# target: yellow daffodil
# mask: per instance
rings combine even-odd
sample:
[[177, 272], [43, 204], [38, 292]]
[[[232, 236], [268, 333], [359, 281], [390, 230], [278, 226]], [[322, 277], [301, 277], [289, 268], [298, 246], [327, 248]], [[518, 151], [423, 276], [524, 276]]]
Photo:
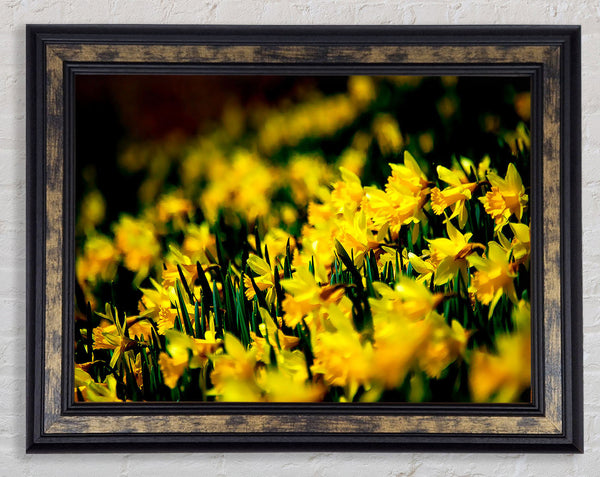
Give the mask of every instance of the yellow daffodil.
[[282, 350], [291, 350], [299, 344], [299, 338], [292, 336], [285, 335], [281, 329], [279, 329], [271, 317], [268, 311], [261, 307], [259, 312], [263, 321], [259, 326], [261, 332], [263, 337], [258, 336], [255, 332], [249, 332], [252, 339], [252, 347], [256, 347], [257, 351], [257, 360], [270, 364], [270, 358], [268, 348], [272, 347], [277, 355]]
[[[251, 270], [258, 275], [252, 279], [260, 291], [266, 291], [266, 299], [267, 303], [272, 304], [275, 299], [275, 283], [274, 272], [270, 265], [262, 258], [261, 258], [256, 255], [250, 255], [248, 258], [247, 263]], [[246, 275], [244, 278], [245, 294], [248, 300], [252, 300], [256, 294], [256, 291], [250, 277]]]
[[419, 366], [430, 378], [439, 378], [443, 370], [460, 357], [465, 357], [467, 342], [471, 332], [464, 329], [458, 321], [453, 319], [449, 327], [444, 317], [436, 313], [432, 313], [428, 319], [431, 323], [432, 327], [432, 332], [426, 343], [418, 349], [418, 360]]
[[194, 207], [191, 201], [181, 196], [181, 194], [176, 193], [165, 195], [159, 198], [156, 208], [158, 221], [163, 224], [173, 219], [174, 224], [180, 229], [185, 225], [183, 219], [189, 215], [193, 211]]
[[421, 203], [425, 199], [429, 192], [429, 183], [425, 174], [421, 169], [418, 163], [409, 151], [404, 151], [404, 164], [389, 164], [391, 168], [392, 172], [385, 187], [387, 192], [396, 193], [403, 195], [409, 193], [418, 197]]
[[429, 284], [436, 270], [436, 266], [429, 260], [425, 260], [412, 252], [408, 253], [409, 262], [414, 270], [419, 274], [416, 281], [422, 283]]
[[341, 286], [333, 285], [319, 286], [314, 277], [308, 270], [302, 268], [297, 270], [292, 279], [285, 279], [280, 282], [287, 293], [282, 305], [285, 313], [284, 320], [288, 326], [294, 328], [304, 320], [309, 327], [315, 327], [320, 329], [323, 325], [320, 322], [321, 315], [318, 313], [321, 308], [331, 303], [338, 303], [344, 294], [344, 288]]
[[160, 253], [160, 245], [156, 237], [153, 226], [149, 223], [123, 215], [114, 227], [115, 237], [115, 243], [118, 249], [124, 255], [124, 264], [128, 269], [137, 273], [138, 281], [147, 275], [150, 268]]
[[[269, 402], [317, 402], [321, 401], [327, 389], [321, 384], [315, 384], [302, 380], [295, 379], [292, 375], [278, 371], [279, 370], [268, 369], [259, 381], [263, 394], [263, 400]], [[300, 352], [298, 356], [305, 357]]]
[[207, 249], [212, 256], [217, 256], [215, 236], [210, 231], [209, 223], [203, 222], [202, 224], [198, 225], [191, 223], [184, 229], [184, 237], [182, 247], [182, 252], [189, 257], [193, 264], [198, 261], [203, 264], [208, 264], [208, 261], [206, 253]]
[[528, 201], [528, 197], [525, 193], [525, 189], [520, 176], [513, 163], [509, 163], [506, 175], [504, 179], [491, 171], [487, 176], [491, 186], [491, 191], [479, 199], [483, 203], [485, 210], [494, 220], [496, 225], [495, 230], [500, 231], [504, 225], [506, 225], [510, 216], [514, 214], [519, 221], [522, 218], [524, 209]]
[[367, 221], [367, 217], [363, 209], [354, 214], [350, 214], [346, 213], [343, 218], [337, 221], [339, 229], [336, 234], [335, 238], [354, 259], [355, 266], [362, 266], [364, 256], [369, 250], [378, 248], [380, 243], [387, 233], [387, 225], [382, 229], [378, 235], [374, 234]]
[[368, 105], [376, 96], [377, 91], [376, 90], [375, 78], [364, 75], [359, 76], [351, 76], [348, 80], [348, 91], [352, 100], [359, 105]]
[[496, 305], [503, 294], [506, 294], [513, 303], [518, 302], [514, 285], [513, 280], [516, 275], [514, 262], [509, 262], [509, 254], [496, 242], [488, 242], [488, 250], [485, 257], [481, 257], [475, 254], [469, 255], [467, 259], [470, 265], [477, 268], [477, 272], [473, 275], [472, 284], [469, 291], [475, 294], [478, 300], [486, 305], [490, 305], [489, 312], [489, 316], [491, 316]]
[[93, 348], [113, 350], [110, 363], [110, 367], [114, 368], [121, 360], [125, 354], [136, 346], [136, 339], [150, 340], [151, 334], [151, 325], [144, 316], [135, 316], [124, 319], [122, 323], [117, 313], [113, 314], [112, 307], [106, 303], [106, 314], [98, 314], [114, 324], [102, 327], [97, 327], [93, 329]]
[[[457, 273], [461, 272], [465, 286], [468, 282], [467, 277], [467, 257], [477, 249], [486, 250], [482, 244], [473, 243], [469, 243], [473, 233], [467, 233], [463, 234], [459, 231], [448, 221], [446, 227], [448, 238], [426, 239], [429, 243], [429, 263], [434, 269], [434, 285], [442, 285], [454, 279]], [[414, 269], [421, 268], [422, 264], [416, 260], [410, 261], [418, 266]]]
[[377, 293], [382, 297], [378, 298], [369, 298], [374, 320], [393, 321], [397, 316], [401, 316], [413, 321], [422, 320], [440, 304], [443, 297], [441, 294], [433, 294], [423, 284], [404, 276], [400, 276], [393, 289], [381, 282], [373, 282], [373, 287]]
[[77, 389], [81, 394], [85, 401], [96, 402], [118, 402], [123, 400], [118, 398], [116, 390], [117, 386], [117, 382], [114, 376], [108, 375], [102, 383], [95, 382], [89, 374], [81, 369], [76, 367], [75, 370], [75, 399], [78, 399]]
[[94, 189], [85, 195], [81, 202], [79, 218], [78, 217], [77, 226], [85, 232], [93, 231], [104, 219], [106, 211], [106, 202], [100, 191]]
[[312, 336], [312, 346], [314, 357], [314, 363], [311, 368], [313, 373], [322, 374], [328, 385], [346, 387], [346, 397], [351, 400], [359, 385], [368, 383], [373, 372], [373, 349], [370, 342], [362, 339], [361, 335], [354, 329], [351, 318], [339, 311], [335, 305], [329, 305], [328, 310], [330, 328]]
[[432, 326], [429, 320], [413, 321], [401, 315], [396, 314], [395, 316], [388, 315], [388, 319], [383, 320], [374, 316], [374, 353], [371, 372], [373, 379], [387, 389], [392, 389], [400, 385], [408, 372], [415, 363], [419, 355], [419, 350], [426, 346], [432, 332]]
[[531, 248], [530, 229], [526, 224], [522, 224], [508, 223], [514, 235], [511, 245], [512, 253], [515, 261], [522, 263], [527, 267], [529, 263], [530, 252]]
[[96, 234], [87, 237], [83, 250], [83, 255], [78, 256], [76, 262], [76, 275], [79, 283], [83, 285], [86, 280], [94, 284], [98, 279], [108, 282], [114, 278], [120, 254], [110, 239], [102, 235]]
[[397, 122], [391, 115], [385, 114], [381, 114], [375, 118], [372, 127], [373, 133], [376, 139], [380, 149], [383, 155], [386, 156], [394, 154], [398, 154], [404, 145], [404, 141]]
[[333, 183], [333, 190], [331, 193], [331, 203], [336, 213], [345, 213], [343, 212], [354, 213], [360, 207], [364, 194], [360, 178], [350, 170], [340, 167], [340, 172], [343, 180]]
[[525, 390], [531, 386], [531, 336], [528, 327], [511, 334], [500, 335], [497, 339], [496, 344], [497, 352], [493, 353], [483, 350], [477, 350], [473, 352], [469, 377], [469, 384], [474, 402], [500, 402], [504, 403], [516, 401]]
[[140, 300], [139, 308], [140, 312], [144, 312], [147, 316], [152, 317], [157, 324], [159, 334], [165, 334], [166, 331], [174, 327], [174, 323], [177, 316], [177, 311], [172, 304], [171, 299], [176, 294], [172, 285], [166, 288], [157, 283], [154, 279], [150, 278], [150, 281], [154, 289], [141, 288], [140, 290], [143, 294]]
[[208, 356], [216, 352], [222, 345], [222, 341], [215, 338], [214, 333], [207, 331], [204, 339], [196, 339], [176, 330], [172, 329], [165, 332], [166, 352], [161, 352], [159, 359], [159, 364], [165, 384], [170, 388], [174, 388], [186, 368], [194, 369], [202, 367], [206, 365], [208, 361]]
[[214, 393], [220, 401], [256, 401], [261, 399], [261, 391], [255, 381], [255, 370], [257, 363], [256, 355], [257, 351], [256, 349], [247, 350], [236, 337], [229, 333], [225, 333], [224, 340], [225, 352], [216, 354], [211, 358], [214, 363], [214, 369], [211, 375], [211, 380], [214, 387]]
[[464, 228], [468, 217], [465, 202], [471, 198], [472, 193], [476, 188], [478, 184], [476, 182], [470, 183], [462, 171], [448, 169], [442, 166], [438, 166], [437, 171], [439, 179], [451, 185], [443, 190], [436, 187], [431, 190], [431, 206], [435, 214], [439, 215], [443, 214], [446, 208], [451, 207], [452, 213], [447, 219], [448, 221], [454, 217], [458, 217], [459, 227]]
[[363, 204], [366, 212], [371, 218], [377, 231], [387, 225], [392, 233], [398, 234], [400, 226], [411, 223], [420, 222], [424, 217], [421, 210], [427, 198], [429, 191], [427, 179], [414, 158], [406, 151], [404, 157], [404, 164], [390, 164], [392, 171], [392, 175], [388, 180], [384, 191], [374, 187], [365, 187], [365, 197]]
[[[262, 252], [264, 252], [267, 248], [270, 260], [283, 258], [286, 252], [286, 248], [289, 240], [290, 249], [292, 253], [296, 247], [296, 242], [295, 238], [283, 229], [274, 227], [276, 228], [270, 228], [261, 241], [262, 245]], [[256, 250], [256, 240], [254, 235], [248, 235], [247, 239], [249, 244]]]

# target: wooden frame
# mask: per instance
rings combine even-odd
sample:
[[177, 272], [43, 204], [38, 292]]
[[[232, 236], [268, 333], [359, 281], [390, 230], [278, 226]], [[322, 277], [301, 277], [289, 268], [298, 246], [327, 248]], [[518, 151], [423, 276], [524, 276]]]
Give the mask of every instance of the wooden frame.
[[[27, 452], [234, 450], [404, 450], [582, 452], [581, 206], [580, 201], [580, 27], [321, 27], [31, 26], [27, 27], [27, 251]], [[532, 404], [512, 405], [438, 404], [424, 405], [294, 405], [211, 404], [202, 406], [170, 403], [76, 405], [73, 401], [72, 327], [74, 283], [73, 100], [75, 75], [89, 73], [186, 73], [271, 73], [325, 72], [335, 74], [526, 75], [532, 80], [532, 369]]]

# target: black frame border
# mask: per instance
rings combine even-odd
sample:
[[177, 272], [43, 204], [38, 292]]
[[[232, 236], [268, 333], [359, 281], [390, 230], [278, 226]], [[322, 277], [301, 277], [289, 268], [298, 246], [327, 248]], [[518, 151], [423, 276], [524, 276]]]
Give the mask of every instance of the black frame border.
[[[580, 28], [576, 26], [512, 26], [400, 27], [154, 26], [126, 25], [117, 26], [27, 25], [27, 452], [199, 450], [283, 450], [490, 451], [583, 452], [583, 427], [581, 233], [581, 76]], [[276, 433], [241, 434], [214, 433], [203, 435], [177, 434], [120, 434], [48, 435], [43, 432], [43, 404], [42, 400], [44, 360], [41, 348], [44, 334], [45, 200], [46, 82], [45, 46], [51, 43], [251, 45], [261, 44], [302, 45], [458, 45], [559, 45], [562, 52], [560, 89], [561, 105], [561, 305], [563, 360], [563, 432], [562, 436], [471, 434], [377, 434], [355, 433], [344, 434]], [[292, 414], [302, 412], [318, 414], [371, 414], [373, 410], [354, 406], [334, 409], [329, 406], [301, 406], [290, 404], [250, 409], [248, 405], [219, 405], [219, 409], [198, 410], [198, 406], [182, 404], [146, 404], [81, 406], [73, 403], [71, 393], [62, 392], [62, 415], [133, 415], [156, 414]], [[72, 230], [74, 220], [74, 198], [72, 184], [74, 176], [72, 105], [74, 75], [114, 72], [115, 67], [101, 64], [64, 63], [65, 126], [64, 231]], [[545, 411], [534, 395], [533, 405], [377, 405], [377, 414], [479, 415], [541, 415]], [[530, 75], [533, 79], [533, 113], [541, 116], [541, 65], [522, 66], [489, 64], [480, 66], [479, 71], [503, 75]], [[255, 73], [274, 67], [259, 63], [243, 67], [231, 64], [197, 68], [201, 72], [238, 73], [242, 69]], [[178, 70], [177, 66], [146, 63], [142, 65], [118, 65], [122, 72], [169, 73]], [[475, 74], [473, 66], [457, 65], [448, 66], [417, 67], [432, 74]], [[66, 283], [73, 280], [74, 258], [67, 253], [63, 272]], [[533, 358], [538, 392], [544, 377], [543, 363]], [[63, 366], [63, 389], [72, 383], [71, 366]], [[361, 65], [338, 65], [332, 70], [349, 74]], [[68, 331], [70, 299], [66, 299], [62, 325]], [[312, 64], [277, 67], [279, 72], [319, 66]], [[69, 337], [67, 332], [63, 347], [63, 361], [69, 363]], [[64, 234], [64, 252], [75, 249], [69, 233]], [[538, 336], [534, 350], [543, 350], [543, 339]], [[71, 297], [72, 288], [65, 284], [64, 298]], [[532, 230], [534, 238], [543, 242], [542, 232]], [[536, 140], [541, 144], [542, 130], [538, 127]], [[369, 73], [378, 69], [378, 65], [369, 65]], [[380, 67], [387, 72], [395, 68], [387, 65]], [[182, 66], [188, 73], [195, 68]]]

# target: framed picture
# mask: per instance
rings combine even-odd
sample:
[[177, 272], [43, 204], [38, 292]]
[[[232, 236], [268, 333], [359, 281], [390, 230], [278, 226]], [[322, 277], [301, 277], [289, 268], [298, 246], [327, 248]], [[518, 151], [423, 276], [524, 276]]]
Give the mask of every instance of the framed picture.
[[580, 28], [573, 26], [345, 27], [132, 26], [29, 26], [27, 30], [27, 232], [27, 383], [27, 452], [245, 450], [377, 450], [582, 452], [582, 380], [580, 138]]

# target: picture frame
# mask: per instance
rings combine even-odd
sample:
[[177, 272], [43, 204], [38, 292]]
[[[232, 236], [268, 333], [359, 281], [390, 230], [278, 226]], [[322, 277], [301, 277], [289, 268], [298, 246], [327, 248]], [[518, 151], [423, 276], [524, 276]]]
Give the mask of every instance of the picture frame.
[[[581, 163], [580, 26], [332, 26], [310, 27], [257, 26], [27, 25], [27, 452], [246, 451], [406, 451], [583, 452], [581, 230]], [[364, 74], [528, 76], [532, 86], [532, 160], [531, 173], [532, 249], [531, 272], [532, 372], [532, 402], [527, 404], [366, 404], [136, 403], [76, 403], [73, 396], [74, 236], [74, 78], [86, 74], [243, 74]]]

